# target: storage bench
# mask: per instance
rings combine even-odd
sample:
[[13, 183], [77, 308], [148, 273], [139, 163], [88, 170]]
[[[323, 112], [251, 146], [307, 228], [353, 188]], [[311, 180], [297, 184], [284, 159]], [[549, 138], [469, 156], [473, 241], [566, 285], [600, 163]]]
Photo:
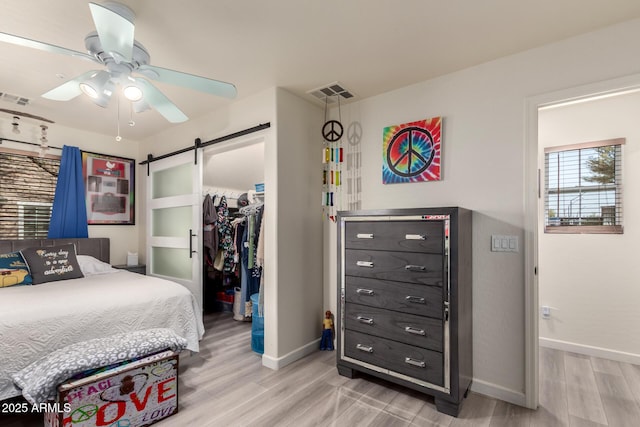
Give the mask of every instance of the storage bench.
[[51, 411], [45, 413], [45, 427], [62, 427], [67, 426], [80, 427], [109, 426], [113, 425], [135, 427], [147, 426], [177, 413], [178, 409], [178, 353], [168, 350], [83, 378], [66, 382], [58, 386], [58, 393], [55, 400], [50, 406]]

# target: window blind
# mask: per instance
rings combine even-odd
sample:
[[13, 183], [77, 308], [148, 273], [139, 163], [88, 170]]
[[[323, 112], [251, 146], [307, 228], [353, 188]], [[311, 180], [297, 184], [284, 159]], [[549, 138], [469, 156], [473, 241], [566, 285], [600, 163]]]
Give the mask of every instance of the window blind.
[[34, 154], [26, 153], [0, 151], [0, 239], [22, 239], [43, 238], [47, 237], [51, 208], [54, 197], [60, 163], [60, 159], [50, 158], [41, 158]]
[[[611, 233], [622, 232], [623, 209], [622, 200], [622, 144], [600, 145], [589, 143], [582, 148], [578, 145], [564, 150], [552, 149], [545, 153], [545, 232], [607, 232]], [[567, 227], [591, 227], [582, 231], [565, 229]]]

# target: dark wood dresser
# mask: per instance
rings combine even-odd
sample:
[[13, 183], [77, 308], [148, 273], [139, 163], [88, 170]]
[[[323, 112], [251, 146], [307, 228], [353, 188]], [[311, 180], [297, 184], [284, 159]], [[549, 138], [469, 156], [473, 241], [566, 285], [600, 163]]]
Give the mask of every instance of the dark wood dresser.
[[472, 225], [471, 212], [460, 207], [338, 212], [338, 272], [337, 367], [340, 374], [352, 378], [357, 370], [434, 396], [438, 411], [455, 416], [459, 413], [460, 405], [470, 386], [472, 378]]

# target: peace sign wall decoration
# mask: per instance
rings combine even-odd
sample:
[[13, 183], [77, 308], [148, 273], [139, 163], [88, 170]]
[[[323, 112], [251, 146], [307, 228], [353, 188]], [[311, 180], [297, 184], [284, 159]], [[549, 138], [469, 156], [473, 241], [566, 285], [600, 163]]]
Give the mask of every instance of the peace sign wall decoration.
[[383, 161], [382, 172], [383, 184], [435, 181], [441, 180], [441, 131], [442, 117], [436, 117], [423, 120], [386, 127], [383, 131]]

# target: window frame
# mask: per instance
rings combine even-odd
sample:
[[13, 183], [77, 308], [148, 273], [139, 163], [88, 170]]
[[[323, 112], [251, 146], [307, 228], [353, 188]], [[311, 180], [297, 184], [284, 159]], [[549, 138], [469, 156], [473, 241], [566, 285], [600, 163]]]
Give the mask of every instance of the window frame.
[[[544, 147], [544, 191], [543, 210], [544, 232], [548, 234], [623, 234], [624, 230], [623, 225], [623, 211], [622, 207], [623, 199], [622, 168], [623, 148], [626, 142], [626, 138], [615, 138], [613, 139], [603, 140], [581, 143], [549, 147]], [[608, 147], [606, 146], [620, 146], [620, 151], [619, 158], [615, 158], [615, 164], [620, 166], [620, 173], [616, 172], [616, 182], [613, 184], [615, 192], [615, 203], [619, 202], [620, 212], [620, 223], [608, 225], [550, 225], [548, 216], [549, 208], [548, 197], [549, 199], [548, 172], [548, 153], [572, 151], [594, 148]], [[583, 166], [579, 166], [580, 171]]]

